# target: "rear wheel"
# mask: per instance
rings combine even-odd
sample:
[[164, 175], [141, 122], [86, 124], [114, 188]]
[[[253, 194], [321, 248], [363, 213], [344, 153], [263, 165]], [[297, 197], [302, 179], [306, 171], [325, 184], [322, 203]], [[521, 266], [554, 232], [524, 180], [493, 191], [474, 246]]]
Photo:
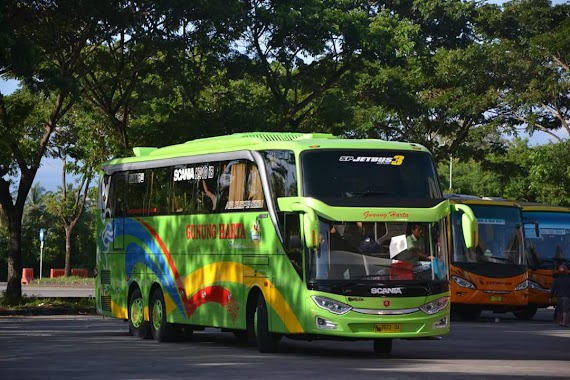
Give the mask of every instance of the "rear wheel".
[[537, 311], [537, 307], [531, 306], [527, 306], [526, 308], [519, 310], [513, 312], [513, 313], [517, 319], [522, 320], [528, 320], [532, 319], [535, 315]]
[[135, 289], [131, 295], [129, 299], [128, 315], [129, 327], [129, 333], [134, 336], [144, 339], [149, 338], [149, 322], [145, 321], [144, 316], [144, 305], [141, 293], [139, 289]]
[[260, 352], [265, 353], [272, 353], [277, 351], [278, 343], [280, 339], [280, 335], [269, 332], [268, 308], [263, 294], [259, 293], [255, 317], [255, 328], [258, 347]]
[[168, 323], [166, 319], [166, 309], [163, 294], [160, 288], [154, 290], [151, 300], [150, 327], [153, 339], [158, 342], [164, 342], [171, 341], [174, 336], [174, 326]]
[[393, 339], [386, 338], [384, 339], [375, 339], [373, 343], [373, 347], [375, 352], [378, 354], [383, 355], [387, 355], [391, 353], [393, 344]]

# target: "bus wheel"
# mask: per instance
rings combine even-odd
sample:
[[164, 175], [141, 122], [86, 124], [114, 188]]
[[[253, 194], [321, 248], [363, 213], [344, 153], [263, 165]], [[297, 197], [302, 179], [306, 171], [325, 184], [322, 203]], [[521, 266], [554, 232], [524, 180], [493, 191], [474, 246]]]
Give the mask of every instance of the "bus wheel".
[[239, 342], [244, 344], [248, 343], [249, 339], [249, 335], [247, 330], [235, 330], [234, 329], [233, 334], [237, 339]]
[[267, 305], [262, 293], [260, 293], [258, 297], [255, 319], [255, 329], [258, 347], [259, 351], [263, 353], [271, 353], [276, 352], [280, 336], [269, 331], [269, 326]]
[[461, 310], [458, 314], [461, 320], [466, 321], [474, 321], [480, 318], [482, 311], [481, 309], [464, 309], [466, 310]]
[[531, 306], [527, 306], [526, 308], [519, 310], [513, 312], [513, 313], [517, 319], [522, 320], [528, 320], [532, 319], [535, 315], [537, 311], [537, 307]]
[[376, 339], [373, 341], [373, 345], [374, 351], [378, 354], [382, 355], [386, 355], [390, 354], [392, 350], [393, 340], [394, 339], [385, 338], [383, 339]]
[[129, 300], [128, 315], [129, 327], [129, 331], [130, 335], [145, 339], [149, 337], [149, 324], [144, 318], [144, 306], [142, 296], [140, 291], [141, 290], [137, 289], [133, 291]]
[[173, 337], [173, 332], [174, 326], [170, 324], [166, 320], [166, 309], [163, 294], [160, 288], [156, 288], [153, 293], [151, 300], [150, 325], [152, 336], [155, 341], [160, 342], [164, 342], [171, 341]]

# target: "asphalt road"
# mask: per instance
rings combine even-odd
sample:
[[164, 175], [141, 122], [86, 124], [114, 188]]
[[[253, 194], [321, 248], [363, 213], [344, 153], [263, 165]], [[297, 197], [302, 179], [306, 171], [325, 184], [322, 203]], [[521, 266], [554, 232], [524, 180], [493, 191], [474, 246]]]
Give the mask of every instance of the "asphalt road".
[[128, 336], [126, 322], [94, 316], [16, 317], [0, 318], [0, 379], [223, 379], [331, 379], [457, 379], [461, 380], [484, 379], [570, 379], [570, 330], [552, 324], [552, 309], [540, 310], [534, 321], [519, 321], [508, 315], [486, 314], [477, 322], [453, 322], [452, 333], [437, 341], [395, 341], [392, 355], [383, 359], [373, 354], [370, 341], [344, 342], [326, 341], [306, 342], [283, 339], [277, 354], [260, 354], [255, 347], [241, 346], [231, 333], [223, 333], [213, 329], [195, 333], [190, 341], [159, 344], [151, 340], [141, 340]]
[[[68, 297], [72, 298], [85, 297], [95, 297], [95, 288], [79, 287], [48, 286], [38, 286], [33, 284], [28, 285], [22, 284], [22, 293], [24, 296], [33, 297], [31, 296], [48, 298], [52, 297], [57, 298], [61, 297], [65, 298]], [[5, 291], [7, 284], [6, 282], [0, 282], [0, 291]]]

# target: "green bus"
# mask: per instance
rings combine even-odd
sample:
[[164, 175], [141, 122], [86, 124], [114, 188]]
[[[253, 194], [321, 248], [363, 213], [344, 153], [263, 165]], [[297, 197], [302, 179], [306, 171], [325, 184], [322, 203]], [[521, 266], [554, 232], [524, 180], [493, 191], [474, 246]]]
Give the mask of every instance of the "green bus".
[[[275, 352], [282, 337], [297, 339], [371, 340], [375, 351], [383, 355], [392, 351], [392, 339], [434, 338], [449, 332], [450, 299], [447, 263], [449, 231], [446, 218], [454, 209], [463, 211], [463, 229], [467, 246], [472, 246], [477, 238], [477, 221], [468, 206], [451, 204], [443, 198], [432, 156], [424, 147], [414, 144], [368, 139], [346, 139], [324, 134], [250, 132], [200, 139], [162, 148], [135, 147], [133, 157], [114, 159], [103, 164], [99, 192], [99, 206], [96, 295], [97, 311], [104, 316], [127, 319], [131, 335], [162, 342], [209, 327], [235, 333], [236, 338], [256, 344], [261, 352]], [[418, 227], [425, 232], [418, 238], [412, 238], [411, 229]]]

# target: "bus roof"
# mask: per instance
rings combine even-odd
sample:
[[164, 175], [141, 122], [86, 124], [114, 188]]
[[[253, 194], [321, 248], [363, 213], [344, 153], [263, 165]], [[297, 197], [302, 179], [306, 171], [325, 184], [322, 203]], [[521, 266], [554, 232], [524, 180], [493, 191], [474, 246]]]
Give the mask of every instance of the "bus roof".
[[539, 203], [531, 202], [519, 202], [519, 204], [523, 209], [523, 211], [540, 211], [561, 212], [570, 212], [570, 207], [558, 206]]
[[455, 194], [445, 193], [444, 197], [455, 203], [483, 205], [509, 206], [512, 207], [520, 207], [519, 203], [515, 201], [508, 200], [498, 197], [481, 197], [472, 195], [464, 194]]
[[104, 163], [103, 166], [144, 161], [174, 157], [193, 156], [202, 154], [217, 153], [245, 150], [258, 150], [275, 149], [292, 150], [298, 152], [305, 150], [322, 148], [357, 149], [381, 149], [404, 150], [429, 152], [424, 146], [412, 143], [388, 141], [377, 139], [349, 139], [323, 133], [244, 132], [221, 136], [196, 139], [183, 143], [160, 148], [152, 147], [137, 147], [133, 149], [135, 156], [113, 159]]

